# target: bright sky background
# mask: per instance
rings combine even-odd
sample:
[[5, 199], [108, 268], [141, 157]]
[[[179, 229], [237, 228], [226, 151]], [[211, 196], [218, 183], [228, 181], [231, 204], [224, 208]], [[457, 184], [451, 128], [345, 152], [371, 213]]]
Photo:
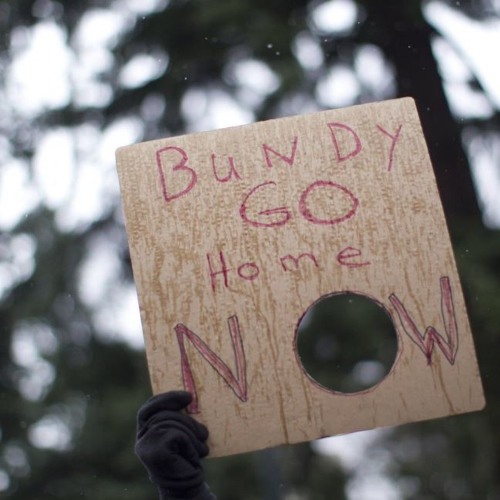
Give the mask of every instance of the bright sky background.
[[[41, 202], [56, 211], [56, 223], [61, 231], [79, 231], [105, 212], [119, 197], [114, 155], [116, 148], [138, 141], [141, 133], [141, 117], [129, 116], [101, 130], [89, 123], [73, 129], [57, 128], [44, 130], [39, 137], [33, 164], [34, 178], [29, 179], [25, 163], [8, 155], [8, 144], [0, 157], [0, 230], [8, 230]], [[30, 29], [20, 28], [13, 33], [11, 50], [16, 59], [6, 72], [7, 98], [27, 120], [47, 109], [62, 107], [71, 101], [77, 106], [106, 105], [112, 98], [111, 88], [97, 78], [112, 62], [111, 50], [120, 34], [130, 28], [137, 17], [164, 6], [168, 0], [121, 0], [110, 3], [110, 9], [91, 9], [81, 19], [70, 49], [65, 34], [49, 17]], [[500, 66], [498, 56], [500, 44], [500, 19], [480, 23], [434, 0], [425, 9], [426, 18], [445, 37], [435, 39], [433, 47], [441, 69], [451, 107], [458, 117], [487, 117], [500, 107]], [[93, 319], [104, 335], [125, 341], [134, 348], [142, 349], [143, 343], [135, 288], [119, 280], [118, 249], [113, 241], [96, 238], [91, 244], [81, 269], [79, 286], [83, 299], [94, 312]], [[207, 130], [253, 122], [252, 107], [259, 103], [280, 84], [277, 75], [260, 60], [230, 60], [225, 76], [236, 82], [240, 90], [237, 100], [220, 90], [190, 89], [183, 98], [182, 109], [189, 123], [188, 131]], [[368, 86], [382, 99], [392, 93], [390, 71], [378, 47], [364, 46], [357, 55], [354, 68], [338, 63], [317, 84], [315, 97], [323, 107], [347, 106], [355, 101], [361, 84]], [[384, 474], [391, 457], [380, 461], [376, 467], [362, 460], [368, 446], [385, 431], [373, 431], [322, 440], [317, 443], [318, 450], [336, 456], [346, 468], [356, 472], [349, 486], [350, 498], [358, 500], [397, 500], [402, 496]], [[57, 345], [53, 332], [44, 325], [22, 325], [14, 336], [13, 354], [16, 361], [28, 369], [28, 375], [21, 381], [20, 390], [24, 396], [36, 400], [43, 396], [55, 377], [53, 369], [42, 357]], [[476, 136], [471, 140], [469, 149], [474, 178], [481, 202], [485, 207], [485, 222], [500, 228], [500, 144], [498, 139]], [[18, 235], [11, 241], [11, 252], [0, 261], [0, 301], [10, 287], [32, 275], [36, 242], [29, 235]], [[70, 416], [48, 415], [30, 430], [31, 442], [42, 447], [64, 449], [71, 444], [71, 425], [82, 419], [83, 410], [76, 401]], [[331, 0], [318, 5], [310, 14], [310, 25], [320, 33], [349, 31], [358, 20], [359, 13], [353, 0]], [[169, 66], [168, 54], [159, 53], [136, 56], [122, 70], [118, 81], [125, 87], [136, 87], [162, 74]], [[315, 70], [324, 63], [320, 48], [311, 36], [300, 34], [293, 47], [296, 57], [306, 69]], [[143, 113], [164, 113], [164, 103], [161, 98], [152, 96]], [[478, 79], [487, 95], [471, 91], [468, 84], [473, 74]], [[313, 100], [299, 103], [301, 111], [315, 111], [318, 105]], [[0, 470], [0, 492], [6, 479]]]

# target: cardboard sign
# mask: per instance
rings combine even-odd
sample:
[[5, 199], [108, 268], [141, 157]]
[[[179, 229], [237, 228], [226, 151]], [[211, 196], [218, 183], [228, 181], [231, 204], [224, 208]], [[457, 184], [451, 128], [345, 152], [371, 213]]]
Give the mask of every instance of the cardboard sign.
[[[211, 456], [219, 456], [342, 433], [476, 410], [485, 405], [460, 284], [430, 161], [415, 106], [410, 98], [263, 122], [235, 128], [152, 141], [118, 149], [117, 160], [134, 274], [137, 287], [150, 372], [154, 393], [185, 388], [196, 396], [190, 411], [210, 428]], [[298, 320], [319, 298], [341, 292], [354, 292], [375, 300], [389, 313], [398, 336], [398, 353], [391, 371], [376, 387], [352, 395], [326, 389], [309, 378], [297, 356], [295, 339]]]

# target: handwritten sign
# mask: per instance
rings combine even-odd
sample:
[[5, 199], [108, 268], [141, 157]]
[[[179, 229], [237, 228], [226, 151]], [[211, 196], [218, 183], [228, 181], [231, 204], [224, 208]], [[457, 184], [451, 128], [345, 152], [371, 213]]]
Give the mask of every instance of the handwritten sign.
[[[460, 284], [430, 161], [413, 100], [401, 99], [142, 143], [117, 150], [117, 161], [135, 280], [137, 286], [153, 392], [184, 388], [196, 395], [190, 411], [209, 426], [212, 457], [337, 434], [476, 410], [485, 405]], [[309, 378], [297, 357], [296, 330], [300, 318], [319, 298], [342, 292], [360, 294], [383, 306], [390, 316], [398, 336], [398, 353], [391, 371], [375, 388], [347, 395], [326, 389]]]

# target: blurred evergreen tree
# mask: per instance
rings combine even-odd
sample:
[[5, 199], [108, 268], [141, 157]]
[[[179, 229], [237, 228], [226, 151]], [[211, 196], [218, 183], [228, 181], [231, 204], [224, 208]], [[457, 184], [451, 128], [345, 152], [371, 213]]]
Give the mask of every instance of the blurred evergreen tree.
[[[391, 474], [409, 498], [458, 499], [497, 498], [500, 494], [499, 372], [495, 354], [499, 352], [500, 240], [498, 234], [482, 227], [463, 143], [463, 127], [472, 126], [485, 133], [500, 133], [498, 108], [486, 119], [457, 120], [451, 113], [431, 43], [438, 34], [424, 18], [421, 1], [381, 2], [362, 0], [352, 4], [356, 19], [343, 28], [327, 29], [317, 25], [314, 15], [324, 3], [301, 0], [152, 1], [140, 12], [132, 0], [65, 2], [0, 1], [0, 93], [1, 102], [0, 135], [8, 157], [20, 160], [33, 179], [33, 159], [42, 133], [53, 127], [75, 131], [83, 125], [105, 131], [121, 119], [140, 118], [139, 141], [203, 129], [212, 103], [222, 98], [239, 106], [252, 121], [332, 107], [333, 96], [326, 100], [318, 87], [336, 70], [347, 70], [360, 87], [344, 105], [407, 95], [417, 100], [463, 277], [489, 404], [487, 412], [393, 429], [373, 450], [374, 455], [383, 447], [391, 453]], [[65, 231], [57, 221], [57, 211], [41, 200], [16, 225], [0, 233], [0, 292], [0, 485], [6, 498], [25, 500], [87, 498], [106, 500], [110, 498], [153, 499], [157, 495], [133, 452], [135, 411], [150, 393], [144, 353], [103, 334], [81, 292], [81, 270], [96, 238], [103, 237], [117, 249], [121, 267], [116, 280], [125, 284], [132, 279], [117, 194], [95, 220]], [[103, 92], [95, 102], [77, 98], [76, 83], [67, 105], [51, 106], [28, 117], [10, 104], [5, 77], [16, 56], [14, 40], [28, 36], [31, 27], [52, 21], [62, 29], [78, 69], [83, 57], [77, 34], [90, 15], [113, 11], [123, 22], [111, 45], [113, 59], [99, 73], [95, 83]], [[344, 498], [350, 475], [334, 460], [319, 454], [307, 444], [207, 462], [208, 479], [221, 500], [271, 498]], [[459, 7], [473, 17], [499, 15], [493, 2], [461, 1]], [[125, 79], [125, 70], [143, 56], [157, 61], [156, 73]], [[255, 64], [270, 83], [266, 89], [250, 87], [242, 70], [255, 71]], [[385, 80], [373, 81], [365, 65], [368, 52], [384, 66]], [[33, 249], [32, 267], [19, 261], [20, 250]]]

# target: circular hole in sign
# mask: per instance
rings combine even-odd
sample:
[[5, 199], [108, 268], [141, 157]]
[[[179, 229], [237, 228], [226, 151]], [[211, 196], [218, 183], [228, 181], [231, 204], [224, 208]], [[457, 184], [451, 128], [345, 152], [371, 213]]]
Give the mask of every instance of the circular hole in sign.
[[380, 382], [390, 371], [396, 359], [398, 351], [398, 338], [390, 315], [381, 304], [364, 295], [349, 292], [332, 294], [316, 301], [303, 315], [298, 325], [295, 339], [298, 356], [304, 369], [312, 379], [327, 389], [344, 393], [355, 393], [371, 388]]

